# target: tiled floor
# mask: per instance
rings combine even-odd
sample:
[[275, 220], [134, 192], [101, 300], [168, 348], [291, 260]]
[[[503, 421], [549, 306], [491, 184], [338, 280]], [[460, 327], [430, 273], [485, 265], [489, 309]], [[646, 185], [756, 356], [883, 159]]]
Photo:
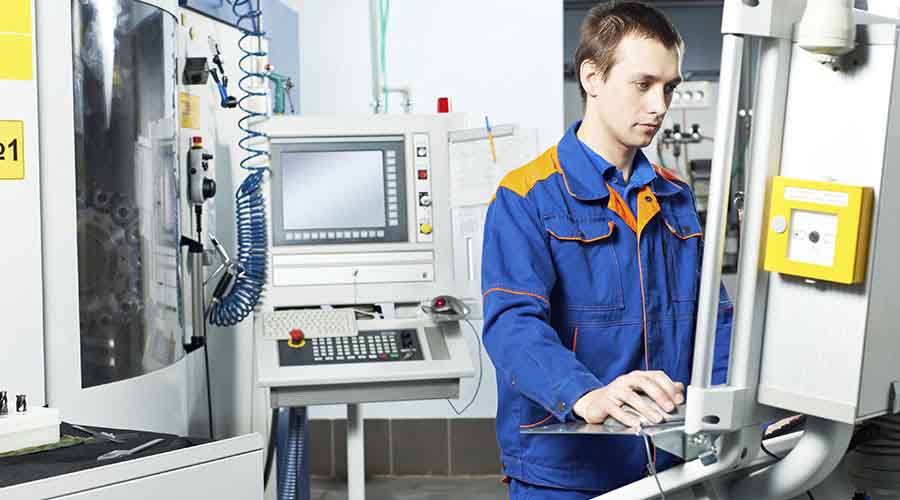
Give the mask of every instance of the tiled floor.
[[[368, 479], [366, 486], [366, 500], [453, 500], [457, 499], [474, 500], [505, 500], [507, 496], [507, 486], [502, 483], [499, 476], [457, 477], [379, 477]], [[312, 479], [311, 500], [344, 500], [348, 499], [346, 481], [337, 479]]]

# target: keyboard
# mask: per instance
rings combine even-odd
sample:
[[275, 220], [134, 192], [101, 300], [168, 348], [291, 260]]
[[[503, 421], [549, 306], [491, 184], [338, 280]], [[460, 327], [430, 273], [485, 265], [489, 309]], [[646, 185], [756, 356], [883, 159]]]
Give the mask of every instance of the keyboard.
[[291, 330], [300, 329], [306, 338], [341, 337], [352, 337], [358, 334], [356, 315], [352, 310], [327, 309], [306, 309], [304, 310], [284, 310], [266, 314], [264, 319], [262, 335], [264, 339], [276, 340], [289, 339]]

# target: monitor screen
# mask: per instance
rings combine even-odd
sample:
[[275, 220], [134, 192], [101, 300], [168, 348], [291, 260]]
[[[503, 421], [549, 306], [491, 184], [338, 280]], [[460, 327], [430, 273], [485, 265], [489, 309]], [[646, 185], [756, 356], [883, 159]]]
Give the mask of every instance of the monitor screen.
[[271, 148], [272, 241], [274, 245], [320, 245], [389, 242], [407, 242], [409, 238], [407, 192], [407, 177], [413, 169], [406, 165], [406, 144], [402, 136], [364, 136], [360, 137], [334, 137], [298, 138], [274, 143]]
[[383, 151], [365, 151], [291, 152], [281, 155], [283, 200], [283, 218], [285, 230], [301, 230], [343, 228], [384, 228], [387, 223], [386, 213], [385, 182]]

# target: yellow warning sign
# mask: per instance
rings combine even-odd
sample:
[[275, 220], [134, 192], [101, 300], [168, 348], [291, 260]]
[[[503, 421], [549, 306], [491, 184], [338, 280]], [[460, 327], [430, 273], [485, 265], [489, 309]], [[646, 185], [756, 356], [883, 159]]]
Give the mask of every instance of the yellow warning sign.
[[28, 34], [32, 34], [31, 9], [31, 0], [0, 0], [0, 33], [7, 33]]
[[194, 129], [200, 129], [200, 101], [198, 96], [185, 92], [181, 92], [179, 100], [180, 102], [180, 122], [181, 128]]
[[0, 80], [32, 80], [32, 35], [10, 34], [0, 34]]
[[20, 180], [25, 179], [24, 126], [22, 121], [0, 121], [0, 180]]

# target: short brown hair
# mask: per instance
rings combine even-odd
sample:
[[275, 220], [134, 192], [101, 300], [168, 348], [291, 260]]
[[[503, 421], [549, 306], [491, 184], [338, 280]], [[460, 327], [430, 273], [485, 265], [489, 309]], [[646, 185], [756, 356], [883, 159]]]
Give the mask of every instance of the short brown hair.
[[[580, 82], [580, 73], [583, 62], [589, 60], [596, 64], [604, 80], [616, 62], [616, 51], [622, 39], [628, 35], [636, 34], [645, 38], [660, 41], [666, 48], [684, 51], [684, 43], [682, 37], [668, 18], [659, 10], [639, 2], [627, 1], [618, 2], [612, 1], [593, 7], [587, 14], [582, 24], [580, 44], [576, 50], [574, 58], [576, 79]], [[586, 100], [586, 90], [580, 85], [582, 98]]]

